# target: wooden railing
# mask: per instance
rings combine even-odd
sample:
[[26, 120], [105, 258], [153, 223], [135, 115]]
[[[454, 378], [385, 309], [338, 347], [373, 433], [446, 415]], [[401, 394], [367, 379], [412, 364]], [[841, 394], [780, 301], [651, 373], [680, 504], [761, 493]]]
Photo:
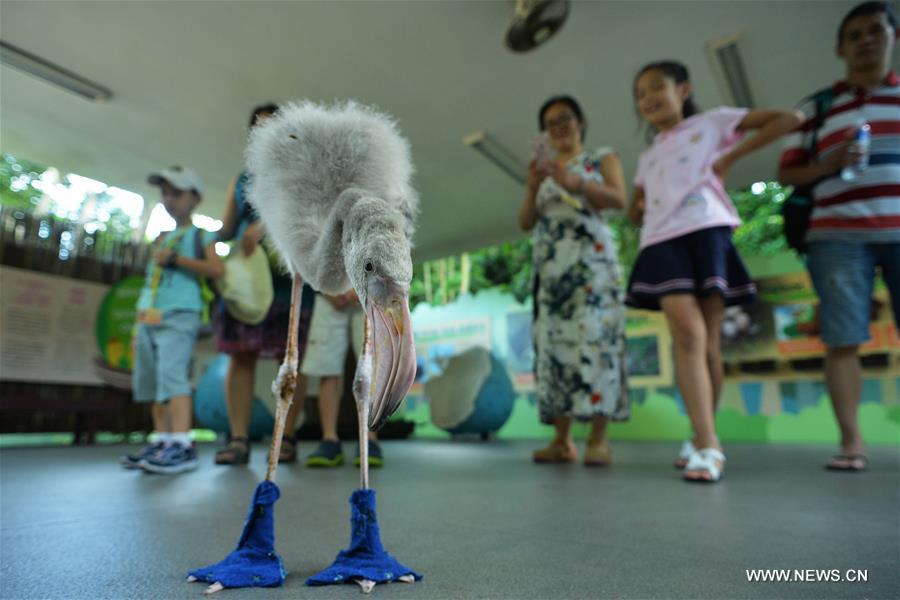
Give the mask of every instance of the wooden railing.
[[[9, 207], [0, 207], [0, 265], [111, 285], [128, 276], [143, 274], [149, 253], [148, 245], [141, 242], [118, 239], [104, 231], [89, 231], [82, 225], [50, 216], [37, 216]], [[150, 430], [149, 413], [146, 406], [133, 404], [129, 391], [107, 387], [9, 381], [0, 381], [0, 433], [24, 433], [70, 431], [75, 433], [74, 443], [92, 442], [97, 431], [129, 432]]]

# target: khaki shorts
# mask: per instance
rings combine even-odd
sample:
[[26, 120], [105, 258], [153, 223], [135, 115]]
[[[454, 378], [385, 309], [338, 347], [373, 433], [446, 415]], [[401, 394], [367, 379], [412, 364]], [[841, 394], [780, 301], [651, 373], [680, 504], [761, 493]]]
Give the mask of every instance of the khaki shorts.
[[364, 332], [364, 312], [358, 305], [338, 311], [321, 295], [316, 295], [309, 335], [301, 370], [304, 375], [321, 377], [342, 376], [347, 352], [352, 341], [355, 356], [358, 357], [362, 348]]
[[164, 313], [162, 322], [157, 325], [138, 324], [135, 346], [135, 363], [132, 379], [134, 401], [139, 402], [167, 403], [170, 398], [178, 396], [190, 396], [192, 391], [190, 382], [189, 371], [194, 348], [200, 326], [200, 312], [177, 310]]

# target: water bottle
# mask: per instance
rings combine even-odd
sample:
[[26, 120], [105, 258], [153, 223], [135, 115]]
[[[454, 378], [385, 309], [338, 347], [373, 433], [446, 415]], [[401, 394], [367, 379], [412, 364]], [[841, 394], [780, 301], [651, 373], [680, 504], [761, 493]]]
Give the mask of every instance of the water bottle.
[[858, 124], [854, 138], [854, 145], [860, 150], [862, 154], [856, 162], [843, 168], [841, 172], [841, 178], [845, 181], [854, 181], [859, 177], [867, 170], [869, 163], [869, 155], [871, 139], [871, 132], [870, 127], [864, 120]]

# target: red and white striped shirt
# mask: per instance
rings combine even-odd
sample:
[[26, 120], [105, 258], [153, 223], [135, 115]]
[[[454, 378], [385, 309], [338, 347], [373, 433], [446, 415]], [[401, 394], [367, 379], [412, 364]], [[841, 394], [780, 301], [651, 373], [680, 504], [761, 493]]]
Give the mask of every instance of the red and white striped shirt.
[[[900, 79], [892, 71], [880, 87], [869, 92], [841, 81], [834, 85], [831, 107], [818, 133], [817, 160], [823, 160], [840, 146], [848, 132], [861, 119], [871, 126], [870, 167], [853, 181], [844, 181], [837, 172], [816, 183], [813, 188], [814, 208], [806, 241], [827, 240], [877, 242], [900, 242]], [[800, 107], [808, 120], [787, 137], [780, 162], [781, 167], [802, 166], [810, 161], [809, 150], [816, 109], [814, 100], [808, 97]]]

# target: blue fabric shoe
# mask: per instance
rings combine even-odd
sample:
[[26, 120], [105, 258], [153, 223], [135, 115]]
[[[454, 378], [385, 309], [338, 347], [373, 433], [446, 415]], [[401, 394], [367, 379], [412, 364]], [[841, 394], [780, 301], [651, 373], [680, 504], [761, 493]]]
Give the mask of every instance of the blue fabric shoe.
[[403, 565], [385, 550], [380, 539], [380, 532], [377, 522], [374, 489], [355, 490], [350, 498], [351, 510], [351, 545], [345, 550], [340, 551], [332, 565], [319, 573], [306, 580], [306, 585], [314, 586], [352, 583], [357, 580], [364, 579], [377, 583], [389, 583], [410, 576], [417, 581], [422, 579], [422, 575]]
[[[380, 468], [384, 466], [384, 461], [382, 449], [378, 442], [374, 440], [369, 440], [369, 448], [368, 463], [370, 468]], [[357, 445], [356, 453], [354, 462], [357, 467], [361, 465], [359, 445]]]
[[189, 471], [196, 469], [199, 463], [195, 443], [188, 447], [176, 443], [164, 447], [161, 451], [142, 461], [141, 465], [144, 470], [148, 472], [160, 474], [176, 474]]
[[274, 545], [274, 504], [280, 496], [280, 491], [274, 482], [264, 481], [257, 486], [240, 540], [236, 549], [220, 562], [188, 573], [189, 580], [200, 580], [211, 584], [219, 582], [224, 588], [258, 587], [273, 587], [283, 585], [286, 575], [282, 560], [276, 551]]
[[141, 462], [149, 458], [158, 452], [163, 449], [164, 445], [161, 441], [156, 443], [147, 445], [135, 453], [130, 454], [120, 457], [120, 464], [127, 469], [141, 469]]
[[343, 462], [343, 458], [342, 447], [340, 441], [332, 440], [322, 440], [318, 448], [306, 459], [306, 466], [314, 468], [330, 468], [340, 466]]

